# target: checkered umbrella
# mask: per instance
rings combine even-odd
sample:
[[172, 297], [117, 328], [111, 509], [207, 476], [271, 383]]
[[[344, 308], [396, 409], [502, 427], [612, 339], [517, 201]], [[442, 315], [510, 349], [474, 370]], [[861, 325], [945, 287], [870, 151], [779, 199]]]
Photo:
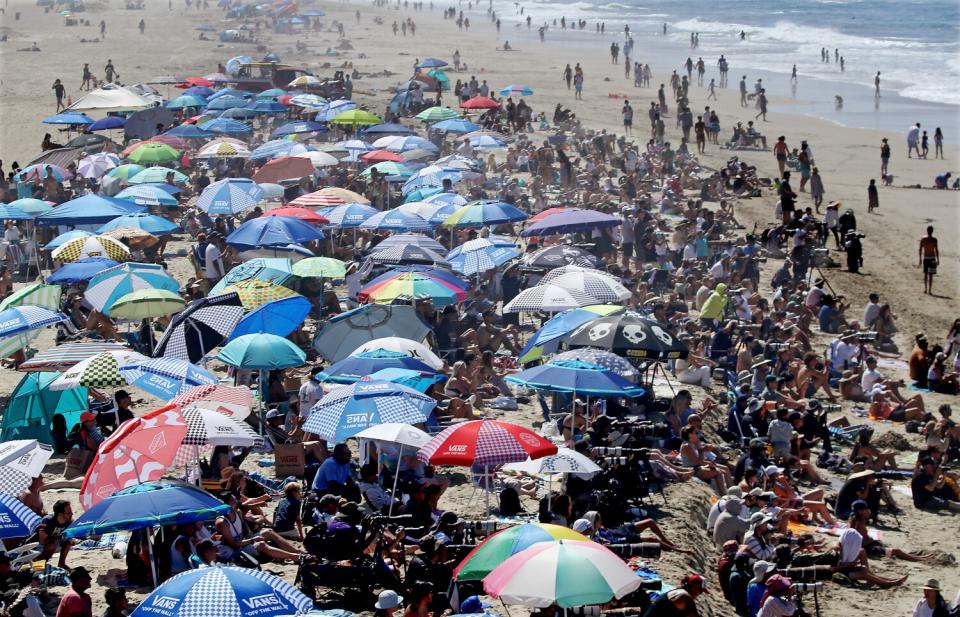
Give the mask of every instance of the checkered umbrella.
[[168, 580], [156, 589], [131, 613], [131, 617], [204, 617], [215, 615], [222, 617], [274, 617], [305, 614], [313, 608], [313, 601], [298, 590], [278, 577], [262, 571], [230, 566], [192, 570], [182, 573]]
[[288, 288], [270, 281], [255, 279], [247, 279], [228, 286], [223, 289], [223, 293], [227, 294], [232, 292], [238, 295], [244, 308], [248, 310], [253, 310], [266, 303], [285, 298], [299, 296]]
[[462, 423], [449, 427], [432, 438], [418, 453], [418, 458], [425, 463], [439, 465], [492, 467], [508, 463], [540, 458], [557, 453], [557, 447], [531, 430], [516, 424], [493, 420], [476, 420]]
[[69, 263], [83, 258], [94, 257], [104, 257], [118, 261], [126, 261], [129, 257], [129, 249], [118, 240], [101, 235], [78, 238], [66, 242], [52, 252], [51, 256], [53, 260], [62, 263]]
[[[356, 228], [370, 217], [378, 213], [376, 209], [371, 206], [357, 203], [352, 203], [348, 204], [337, 204], [319, 209], [316, 211], [330, 221], [329, 225], [333, 227], [346, 228]], [[306, 202], [298, 202], [299, 198], [290, 203], [305, 206], [311, 205]]]
[[31, 535], [40, 524], [41, 518], [19, 500], [11, 495], [0, 493], [0, 538], [24, 538]]
[[206, 187], [198, 198], [196, 203], [197, 207], [211, 215], [225, 214], [230, 215], [236, 214], [257, 205], [263, 196], [263, 190], [252, 180], [244, 178], [230, 178], [215, 182]]
[[6, 357], [26, 347], [39, 333], [42, 328], [67, 320], [67, 317], [63, 314], [40, 306], [24, 305], [0, 311], [0, 357]]
[[197, 363], [210, 351], [223, 343], [243, 316], [245, 310], [237, 293], [223, 293], [225, 294], [200, 299], [190, 303], [184, 310], [174, 316], [153, 352], [154, 357], [162, 356]]
[[214, 385], [203, 385], [194, 388], [181, 395], [171, 399], [170, 403], [180, 406], [185, 410], [192, 409], [205, 409], [212, 410], [240, 421], [246, 418], [251, 412], [253, 404], [253, 396], [249, 388]]
[[359, 225], [360, 229], [373, 229], [395, 231], [411, 231], [420, 232], [429, 231], [432, 227], [429, 223], [419, 216], [398, 210], [389, 210], [376, 213]]
[[337, 443], [341, 443], [361, 431], [373, 425], [384, 423], [402, 423], [413, 424], [425, 422], [429, 413], [436, 406], [436, 401], [418, 391], [396, 383], [365, 377], [356, 383], [334, 389], [318, 401], [310, 411], [310, 415], [303, 426], [304, 431], [317, 434], [321, 439]]
[[593, 269], [599, 264], [599, 260], [593, 255], [584, 249], [578, 247], [562, 245], [552, 245], [537, 250], [524, 256], [523, 261], [524, 265], [534, 268], [543, 268], [550, 269], [565, 265], [575, 265]]
[[614, 303], [630, 299], [631, 292], [618, 281], [608, 274], [598, 270], [587, 269], [577, 266], [567, 265], [550, 272], [541, 280], [541, 284], [550, 284], [567, 289], [580, 291], [596, 299], [598, 303]]
[[80, 362], [65, 372], [49, 385], [49, 389], [55, 391], [64, 390], [78, 387], [97, 388], [116, 388], [130, 385], [119, 371], [119, 367], [134, 364], [148, 359], [143, 355], [131, 350], [119, 350], [103, 352]]
[[448, 264], [443, 256], [428, 248], [417, 246], [412, 244], [388, 246], [382, 249], [378, 245], [369, 256], [372, 261], [376, 263], [402, 264], [407, 263], [434, 264]]
[[121, 366], [119, 370], [128, 383], [164, 400], [169, 400], [200, 385], [214, 385], [218, 383], [216, 375], [206, 369], [180, 359], [159, 357], [148, 359], [141, 362]]
[[225, 445], [247, 447], [255, 447], [263, 444], [263, 439], [256, 434], [251, 426], [242, 421], [214, 410], [202, 408], [188, 408], [182, 410], [187, 422], [187, 433], [183, 440], [181, 448], [193, 449], [188, 446], [219, 445]]
[[106, 315], [110, 315], [110, 309], [118, 299], [132, 292], [147, 289], [158, 289], [178, 293], [181, 285], [172, 277], [166, 271], [162, 266], [155, 264], [133, 263], [125, 263], [108, 269], [94, 276], [89, 282], [84, 295], [87, 301], [96, 309]]
[[484, 238], [477, 238], [452, 249], [447, 256], [454, 270], [468, 276], [481, 273], [496, 268], [521, 254], [512, 240], [495, 236]]
[[34, 439], [27, 440], [14, 440], [0, 443], [0, 492], [15, 496], [28, 487], [34, 478], [42, 474], [44, 467], [54, 452], [52, 447], [41, 443]]
[[551, 284], [546, 284], [528, 288], [522, 291], [503, 307], [503, 313], [516, 312], [558, 312], [573, 308], [577, 308], [594, 304], [601, 304], [596, 299], [580, 290], [566, 288]]

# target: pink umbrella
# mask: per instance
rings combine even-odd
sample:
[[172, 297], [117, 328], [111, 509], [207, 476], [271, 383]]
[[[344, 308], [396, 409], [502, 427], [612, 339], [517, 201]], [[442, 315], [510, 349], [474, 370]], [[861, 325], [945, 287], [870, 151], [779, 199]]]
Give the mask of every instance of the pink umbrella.
[[419, 450], [418, 458], [425, 463], [436, 465], [446, 465], [492, 467], [503, 464], [541, 458], [557, 453], [557, 446], [537, 434], [531, 430], [516, 424], [494, 420], [477, 420], [462, 423], [449, 427], [435, 436]]
[[179, 407], [175, 405], [167, 405], [136, 418], [124, 422], [113, 435], [100, 445], [95, 459], [88, 470], [80, 490], [80, 503], [86, 509], [119, 491], [132, 485], [160, 479], [173, 462], [178, 449], [187, 433], [187, 423]]
[[185, 409], [192, 408], [198, 408], [214, 410], [239, 420], [243, 420], [250, 414], [253, 404], [253, 397], [249, 388], [214, 385], [200, 385], [172, 399], [169, 404], [179, 406]]
[[269, 162], [263, 166], [254, 174], [252, 179], [258, 183], [278, 183], [284, 180], [295, 179], [299, 179], [313, 174], [315, 170], [311, 162], [307, 159], [299, 157], [280, 157]]

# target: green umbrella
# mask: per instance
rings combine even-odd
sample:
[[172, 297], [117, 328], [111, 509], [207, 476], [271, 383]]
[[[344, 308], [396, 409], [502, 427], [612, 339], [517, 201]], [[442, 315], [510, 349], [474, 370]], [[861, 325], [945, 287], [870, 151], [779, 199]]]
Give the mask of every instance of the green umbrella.
[[128, 155], [127, 159], [135, 163], [161, 163], [178, 160], [180, 156], [180, 152], [167, 144], [156, 142], [142, 144]]
[[67, 427], [73, 427], [79, 420], [81, 412], [87, 411], [87, 391], [84, 387], [63, 391], [51, 391], [47, 387], [62, 374], [58, 372], [34, 372], [25, 376], [16, 387], [3, 413], [1, 439], [5, 441], [20, 439], [35, 439], [49, 445], [56, 445], [52, 432], [52, 423], [55, 415], [62, 415]]
[[461, 117], [459, 113], [449, 107], [443, 106], [434, 106], [423, 111], [416, 115], [417, 118], [425, 122], [436, 122]]
[[145, 169], [143, 166], [135, 164], [125, 164], [114, 168], [107, 172], [106, 176], [117, 178], [121, 180], [128, 181]]
[[414, 173], [410, 169], [403, 164], [391, 161], [384, 161], [371, 166], [364, 170], [359, 174], [362, 176], [367, 176], [375, 170], [382, 174], [389, 176], [400, 176], [409, 177]]
[[14, 292], [0, 303], [0, 311], [16, 306], [29, 305], [40, 306], [54, 311], [58, 311], [60, 307], [60, 300], [63, 288], [58, 285], [49, 285], [38, 282], [34, 282]]
[[171, 168], [159, 166], [153, 166], [145, 169], [128, 179], [128, 183], [132, 184], [155, 183], [164, 183], [166, 180], [166, 174], [172, 172], [174, 175], [173, 180], [177, 183], [186, 183], [189, 179], [186, 175]]
[[124, 295], [117, 299], [110, 308], [111, 317], [130, 319], [144, 319], [170, 315], [183, 309], [185, 305], [184, 299], [178, 294], [171, 291], [159, 289], [141, 289]]
[[346, 125], [354, 127], [364, 125], [373, 125], [380, 124], [384, 121], [377, 116], [371, 113], [361, 109], [350, 109], [339, 114], [330, 121], [330, 123]]
[[345, 262], [336, 259], [325, 257], [314, 257], [301, 260], [293, 264], [293, 273], [297, 276], [307, 278], [307, 277], [340, 278], [344, 277], [346, 273]]

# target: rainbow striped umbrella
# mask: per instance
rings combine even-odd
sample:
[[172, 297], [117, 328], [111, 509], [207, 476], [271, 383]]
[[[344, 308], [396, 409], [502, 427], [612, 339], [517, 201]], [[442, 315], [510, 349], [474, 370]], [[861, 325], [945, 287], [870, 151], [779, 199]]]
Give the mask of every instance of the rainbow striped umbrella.
[[535, 544], [557, 540], [573, 540], [588, 541], [587, 537], [566, 527], [558, 525], [538, 523], [528, 523], [507, 528], [492, 535], [467, 554], [454, 571], [454, 576], [458, 581], [481, 580], [498, 566], [510, 557], [526, 549]]
[[407, 300], [430, 299], [435, 306], [441, 307], [465, 301], [468, 295], [466, 290], [456, 285], [449, 280], [438, 276], [430, 272], [401, 272], [393, 276], [383, 277], [369, 285], [358, 293], [358, 299], [362, 302], [385, 304], [390, 303], [397, 299]]

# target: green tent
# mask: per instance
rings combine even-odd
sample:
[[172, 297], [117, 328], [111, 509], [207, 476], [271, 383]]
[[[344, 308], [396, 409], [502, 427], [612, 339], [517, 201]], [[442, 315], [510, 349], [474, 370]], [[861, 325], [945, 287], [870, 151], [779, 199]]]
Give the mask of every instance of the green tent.
[[17, 386], [11, 396], [0, 425], [0, 440], [33, 439], [52, 446], [57, 446], [52, 435], [52, 422], [55, 415], [60, 414], [64, 417], [68, 432], [78, 421], [82, 412], [87, 410], [87, 388], [77, 388], [60, 391], [52, 391], [48, 389], [49, 384], [62, 374], [58, 372], [34, 372], [26, 375]]

